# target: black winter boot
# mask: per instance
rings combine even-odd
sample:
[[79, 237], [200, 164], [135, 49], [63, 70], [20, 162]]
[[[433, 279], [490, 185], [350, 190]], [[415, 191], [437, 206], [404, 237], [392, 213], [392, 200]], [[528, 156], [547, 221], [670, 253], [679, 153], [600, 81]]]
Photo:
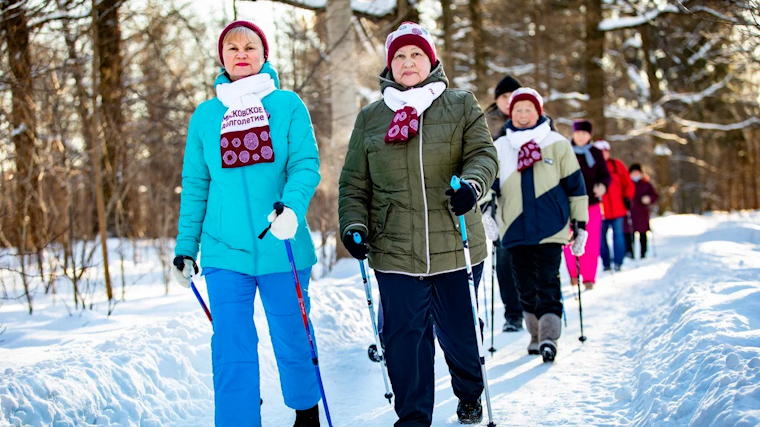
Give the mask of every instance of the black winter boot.
[[481, 422], [483, 418], [483, 414], [481, 402], [479, 397], [478, 400], [474, 402], [465, 402], [460, 399], [457, 409], [457, 414], [460, 424], [477, 424]]
[[520, 332], [523, 328], [523, 317], [512, 317], [507, 319], [503, 327], [503, 332]]
[[296, 419], [293, 427], [320, 427], [319, 414], [319, 409], [318, 405], [314, 405], [316, 406], [306, 410], [296, 410]]

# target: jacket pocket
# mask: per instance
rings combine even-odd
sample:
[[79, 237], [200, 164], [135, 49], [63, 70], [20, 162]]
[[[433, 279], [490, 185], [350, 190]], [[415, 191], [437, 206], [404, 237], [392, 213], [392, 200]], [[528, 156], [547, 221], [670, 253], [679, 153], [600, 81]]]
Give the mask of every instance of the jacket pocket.
[[370, 234], [372, 239], [382, 234], [386, 226], [387, 222], [388, 214], [391, 208], [391, 204], [390, 203], [372, 211], [371, 213], [370, 220]]

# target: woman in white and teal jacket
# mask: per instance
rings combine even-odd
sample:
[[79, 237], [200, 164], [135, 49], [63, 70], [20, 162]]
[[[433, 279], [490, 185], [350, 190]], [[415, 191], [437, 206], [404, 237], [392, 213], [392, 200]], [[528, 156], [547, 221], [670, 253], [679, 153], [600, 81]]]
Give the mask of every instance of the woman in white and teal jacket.
[[[180, 284], [187, 286], [196, 267], [195, 260], [201, 247], [203, 272], [207, 283], [214, 331], [211, 344], [215, 398], [215, 426], [261, 426], [257, 333], [253, 318], [255, 292], [260, 293], [278, 366], [285, 404], [297, 411], [296, 426], [319, 426], [318, 402], [320, 395], [283, 239], [290, 239], [307, 309], [309, 305], [308, 290], [310, 270], [316, 261], [315, 251], [305, 216], [308, 205], [320, 180], [318, 151], [309, 114], [301, 99], [293, 92], [280, 90], [276, 72], [267, 61], [268, 47], [264, 33], [251, 22], [237, 21], [224, 28], [218, 43], [219, 57], [224, 69], [215, 82], [217, 97], [200, 104], [190, 120], [182, 174], [182, 190], [174, 274]], [[279, 216], [272, 208], [274, 202], [282, 202], [286, 207]], [[270, 233], [260, 240], [257, 235], [271, 223]]]

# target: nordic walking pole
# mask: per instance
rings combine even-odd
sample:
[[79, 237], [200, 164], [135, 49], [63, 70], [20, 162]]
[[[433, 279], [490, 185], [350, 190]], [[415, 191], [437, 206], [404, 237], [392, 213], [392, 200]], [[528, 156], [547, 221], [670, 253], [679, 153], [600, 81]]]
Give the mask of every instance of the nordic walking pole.
[[576, 278], [578, 283], [578, 294], [579, 310], [580, 328], [581, 334], [579, 339], [583, 344], [587, 339], [583, 332], [583, 322], [582, 311], [581, 288], [581, 281], [580, 266], [579, 257], [575, 256], [576, 260], [577, 276]]
[[494, 302], [495, 298], [494, 294], [495, 290], [495, 274], [496, 252], [495, 254], [496, 248], [494, 244], [492, 244], [492, 251], [491, 274], [491, 346], [488, 350], [493, 357], [493, 354], [496, 350], [494, 346], [494, 325], [495, 321], [494, 312]]
[[203, 309], [209, 320], [209, 321], [213, 323], [211, 315], [209, 310], [202, 298], [193, 282], [192, 283], [192, 279], [190, 283], [191, 284], [191, 288]]
[[[197, 299], [204, 311], [210, 322], [212, 322], [212, 318], [209, 310], [202, 297], [191, 279], [190, 282], [190, 286], [195, 295]], [[179, 259], [175, 258], [175, 261], [174, 265], [181, 271], [184, 267], [184, 259], [180, 258]], [[197, 268], [196, 271], [197, 274]]]
[[486, 327], [489, 323], [488, 306], [487, 294], [487, 290], [485, 284], [485, 280], [483, 280], [483, 292], [482, 290], [483, 296], [484, 308], [485, 325]]
[[484, 306], [484, 318], [485, 322], [484, 326], [488, 326], [489, 322], [488, 308], [487, 291], [485, 280], [483, 280], [483, 285], [482, 290]]
[[[329, 427], [332, 427], [331, 419], [318, 363], [318, 358], [316, 354], [314, 342], [311, 331], [298, 275], [292, 250], [290, 243], [290, 239], [285, 239], [284, 241], [294, 281], [298, 301], [305, 330], [309, 344], [312, 361], [314, 365], [319, 387], [325, 412]], [[281, 214], [285, 207], [282, 202], [275, 202], [274, 207], [277, 214]], [[263, 233], [258, 238], [263, 238]]]
[[627, 220], [630, 232], [631, 232], [631, 256], [632, 254], [634, 260], [637, 262], [637, 267], [638, 265], [638, 259], [636, 259], [635, 250], [635, 234], [633, 226], [632, 215], [630, 210], [628, 211], [627, 212]]
[[[358, 260], [360, 265], [367, 302], [376, 345], [381, 364], [381, 370], [384, 382], [386, 392], [384, 396], [389, 402], [389, 404], [392, 404], [393, 393], [391, 391], [386, 371], [387, 367], [382, 346], [380, 341], [373, 303], [371, 285], [369, 282], [369, 278], [363, 260]], [[354, 241], [358, 244], [362, 244], [361, 236], [357, 231], [353, 235]]]
[[[466, 266], [467, 271], [474, 328], [476, 336], [476, 342], [478, 349], [479, 359], [484, 386], [489, 422], [487, 427], [495, 427], [496, 425], [493, 420], [489, 389], [483, 351], [483, 342], [477, 310], [477, 300], [469, 250], [469, 246], [464, 215], [460, 215], [459, 220]], [[458, 177], [455, 174], [451, 179], [451, 188], [456, 191], [462, 187]]]

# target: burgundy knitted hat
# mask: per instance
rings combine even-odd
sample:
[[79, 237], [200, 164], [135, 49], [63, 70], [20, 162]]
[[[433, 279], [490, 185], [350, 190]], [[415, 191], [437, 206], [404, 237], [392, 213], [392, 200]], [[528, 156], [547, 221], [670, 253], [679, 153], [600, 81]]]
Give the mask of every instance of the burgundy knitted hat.
[[509, 116], [511, 117], [513, 108], [517, 102], [526, 100], [533, 103], [538, 113], [539, 117], [543, 115], [543, 99], [537, 91], [529, 87], [522, 87], [513, 91], [510, 98], [509, 107]]
[[236, 27], [245, 27], [250, 29], [256, 33], [259, 37], [261, 39], [264, 51], [264, 60], [266, 61], [268, 58], [268, 45], [266, 37], [261, 29], [256, 25], [250, 22], [246, 21], [239, 20], [231, 23], [223, 30], [219, 38], [218, 43], [218, 53], [221, 64], [224, 65], [223, 58], [223, 43], [225, 35], [231, 30]]
[[585, 131], [589, 133], [589, 134], [593, 134], [593, 125], [590, 121], [586, 120], [578, 120], [572, 123], [572, 130], [573, 132], [578, 131]]
[[390, 71], [393, 57], [399, 48], [409, 45], [413, 45], [418, 47], [427, 55], [431, 62], [431, 68], [436, 67], [436, 51], [434, 42], [429, 32], [417, 23], [408, 21], [403, 23], [397, 30], [388, 35], [385, 46], [386, 46], [387, 66]]

